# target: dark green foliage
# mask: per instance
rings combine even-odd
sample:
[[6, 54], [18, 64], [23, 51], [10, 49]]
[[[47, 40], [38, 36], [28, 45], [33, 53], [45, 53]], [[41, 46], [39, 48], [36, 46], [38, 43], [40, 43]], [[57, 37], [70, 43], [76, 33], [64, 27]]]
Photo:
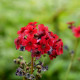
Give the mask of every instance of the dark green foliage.
[[[26, 51], [25, 52], [21, 52], [21, 51], [15, 49], [14, 40], [17, 36], [17, 31], [22, 27], [27, 25], [27, 23], [35, 21], [39, 22], [40, 25], [40, 23], [44, 24], [49, 27], [49, 31], [50, 30], [57, 33], [63, 41], [65, 45], [68, 45], [69, 49], [72, 50], [74, 49], [74, 44], [76, 39], [73, 35], [71, 31], [66, 27], [69, 25], [65, 24], [70, 21], [76, 21], [76, 24], [74, 25], [80, 25], [80, 0], [0, 0], [0, 80], [21, 80], [22, 78], [15, 75], [15, 73], [17, 66], [13, 63], [13, 59], [14, 59], [20, 55], [24, 57], [28, 63], [29, 60], [30, 62], [30, 53]], [[64, 53], [60, 56], [59, 56], [55, 59], [52, 61], [51, 62], [47, 56], [47, 58], [43, 58], [41, 59], [44, 63], [45, 61], [45, 66], [47, 63], [49, 67], [48, 71], [47, 71], [43, 73], [43, 77], [39, 80], [64, 80], [66, 73], [67, 68], [70, 62], [70, 59], [71, 57], [69, 52], [64, 50]], [[80, 55], [80, 42], [77, 49], [77, 54], [74, 62], [71, 68], [71, 70], [68, 77], [68, 80], [79, 80], [80, 78], [80, 62], [78, 59], [78, 58]]]

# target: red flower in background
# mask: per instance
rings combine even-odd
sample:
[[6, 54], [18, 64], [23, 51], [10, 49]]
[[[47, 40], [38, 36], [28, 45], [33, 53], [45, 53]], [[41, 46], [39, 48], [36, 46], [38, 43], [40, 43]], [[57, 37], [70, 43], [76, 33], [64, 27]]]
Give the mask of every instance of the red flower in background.
[[80, 26], [79, 26], [75, 28], [74, 28], [73, 32], [75, 37], [78, 38], [80, 37]]
[[78, 38], [80, 37], [80, 26], [76, 27], [72, 25], [76, 22], [69, 22], [68, 24], [71, 26], [69, 27], [72, 31], [75, 37]]
[[73, 20], [72, 22], [68, 22], [67, 24], [73, 25], [75, 22]]
[[[20, 51], [28, 50], [29, 51], [33, 54], [31, 54], [33, 58], [34, 57], [35, 57], [39, 59], [41, 56], [41, 55], [46, 54], [48, 54], [51, 60], [57, 56], [63, 53], [63, 43], [61, 39], [59, 39], [59, 37], [55, 34], [52, 33], [54, 32], [49, 31], [47, 26], [45, 26], [42, 24], [38, 25], [38, 30], [37, 27], [36, 29], [37, 25], [36, 26], [37, 22], [30, 22], [26, 27], [22, 27], [21, 30], [20, 29], [17, 33], [19, 34], [19, 37], [16, 39], [15, 40], [16, 49], [20, 49]], [[77, 31], [76, 29], [75, 32]]]
[[73, 24], [76, 22], [73, 21], [71, 22], [66, 23], [69, 24], [68, 28], [73, 29], [74, 28]]

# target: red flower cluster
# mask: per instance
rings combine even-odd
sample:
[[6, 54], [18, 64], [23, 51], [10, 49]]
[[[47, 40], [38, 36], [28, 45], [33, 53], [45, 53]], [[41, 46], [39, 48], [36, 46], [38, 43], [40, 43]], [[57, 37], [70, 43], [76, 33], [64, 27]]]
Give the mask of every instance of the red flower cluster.
[[70, 22], [67, 24], [71, 25], [69, 27], [72, 31], [75, 37], [78, 38], [80, 37], [80, 26], [77, 27], [73, 26], [74, 22]]
[[57, 35], [52, 33], [52, 32], [48, 30], [48, 27], [43, 25], [44, 24], [39, 24], [38, 26], [38, 30], [37, 27], [36, 29], [37, 25], [36, 26], [37, 22], [33, 22], [29, 23], [27, 26], [20, 28], [22, 29], [18, 31], [17, 34], [19, 35], [17, 39], [15, 39], [15, 41], [16, 49], [20, 49], [21, 51], [26, 50], [31, 52], [33, 57], [37, 57], [38, 59], [41, 55], [46, 54], [48, 54], [51, 60], [54, 58], [56, 58], [56, 56], [62, 54], [63, 52], [63, 43], [61, 39], [59, 39]]

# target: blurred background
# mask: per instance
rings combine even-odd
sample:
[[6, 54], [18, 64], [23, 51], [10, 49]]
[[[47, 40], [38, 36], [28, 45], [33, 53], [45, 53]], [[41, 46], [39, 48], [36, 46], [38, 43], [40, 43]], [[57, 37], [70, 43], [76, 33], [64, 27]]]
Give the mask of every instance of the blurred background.
[[[18, 50], [16, 50], [14, 43], [14, 39], [17, 38], [17, 31], [21, 29], [19, 28], [26, 26], [29, 22], [33, 22], [35, 21], [39, 23], [39, 24], [43, 24], [49, 27], [49, 31], [50, 30], [57, 34], [63, 41], [65, 43], [63, 44], [68, 46], [71, 51], [72, 49], [73, 51], [76, 38], [73, 35], [71, 31], [71, 30], [68, 29], [68, 25], [66, 23], [71, 21], [75, 21], [76, 22], [75, 26], [76, 26], [80, 25], [80, 0], [0, 0], [0, 80], [19, 80], [22, 78], [15, 75], [15, 74], [17, 66], [14, 64], [13, 59], [17, 58], [19, 55], [23, 55], [27, 62], [29, 59], [30, 54], [26, 51], [25, 52], [21, 52]], [[68, 67], [71, 59], [71, 55], [70, 55], [69, 51], [66, 50], [65, 49], [63, 54], [59, 56], [55, 59], [51, 61], [50, 61], [48, 57], [46, 58], [44, 58], [44, 62], [48, 64], [49, 68], [50, 69], [46, 72], [44, 72], [42, 77], [41, 80], [64, 80], [67, 70]], [[75, 60], [68, 75], [68, 79], [66, 80], [80, 80], [80, 62], [78, 59], [80, 56], [80, 45], [79, 43], [77, 49], [76, 54], [77, 52]]]

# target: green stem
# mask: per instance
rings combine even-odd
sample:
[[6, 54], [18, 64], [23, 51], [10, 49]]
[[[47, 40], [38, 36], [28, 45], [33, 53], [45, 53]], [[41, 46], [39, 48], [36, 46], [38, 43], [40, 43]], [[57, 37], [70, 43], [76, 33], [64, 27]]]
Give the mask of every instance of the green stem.
[[69, 73], [72, 66], [74, 60], [77, 52], [77, 49], [79, 41], [77, 38], [74, 48], [74, 53], [75, 54], [71, 55], [71, 60], [66, 73], [65, 80], [67, 80], [68, 76]]
[[31, 57], [31, 74], [33, 74], [33, 57]]
[[23, 80], [26, 80], [28, 80], [24, 78], [26, 77], [23, 77]]

